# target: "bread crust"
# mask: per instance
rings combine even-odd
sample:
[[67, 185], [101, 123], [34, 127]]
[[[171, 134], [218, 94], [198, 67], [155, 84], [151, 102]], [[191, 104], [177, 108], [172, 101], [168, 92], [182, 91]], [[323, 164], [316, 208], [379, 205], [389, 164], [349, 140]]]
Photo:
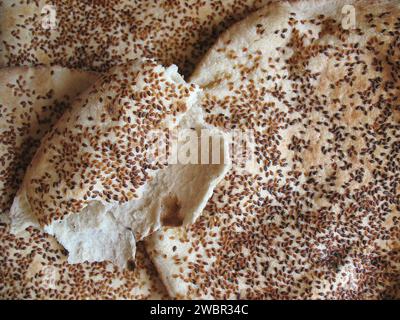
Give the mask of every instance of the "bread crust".
[[[68, 252], [68, 262], [73, 263], [111, 261], [121, 267], [126, 267], [129, 260], [135, 257], [136, 243], [163, 226], [179, 226], [193, 223], [201, 212], [215, 187], [225, 173], [230, 163], [210, 164], [170, 164], [167, 159], [153, 161], [150, 153], [152, 145], [159, 145], [167, 134], [172, 134], [186, 114], [194, 109], [200, 90], [195, 86], [184, 82], [177, 72], [176, 66], [165, 68], [149, 59], [132, 61], [114, 68], [104, 75], [76, 100], [44, 138], [26, 173], [21, 187], [11, 209], [12, 231], [17, 233], [29, 226], [41, 227], [48, 233], [55, 236]], [[197, 113], [197, 121], [200, 125], [202, 114]], [[222, 139], [224, 135], [215, 132]]]

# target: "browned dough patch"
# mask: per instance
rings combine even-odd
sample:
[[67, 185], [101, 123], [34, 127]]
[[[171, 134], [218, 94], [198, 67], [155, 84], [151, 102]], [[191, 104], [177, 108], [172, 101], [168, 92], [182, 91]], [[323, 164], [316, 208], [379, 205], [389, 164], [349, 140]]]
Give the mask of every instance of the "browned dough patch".
[[163, 226], [168, 226], [175, 227], [182, 226], [183, 222], [183, 217], [180, 211], [181, 209], [181, 205], [179, 202], [178, 198], [174, 195], [175, 196], [170, 196], [166, 197], [163, 201], [163, 206], [164, 210], [161, 217], [161, 221]]

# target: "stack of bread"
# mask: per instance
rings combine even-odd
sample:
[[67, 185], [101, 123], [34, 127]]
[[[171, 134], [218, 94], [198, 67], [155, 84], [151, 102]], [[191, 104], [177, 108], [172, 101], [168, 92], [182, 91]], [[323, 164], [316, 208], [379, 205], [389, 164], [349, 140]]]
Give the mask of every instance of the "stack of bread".
[[[39, 299], [359, 299], [400, 298], [400, 2], [395, 0], [204, 1], [165, 1], [160, 6], [147, 1], [123, 1], [71, 6], [68, 1], [56, 1], [49, 7], [44, 0], [28, 4], [0, 1], [0, 259], [0, 298]], [[197, 136], [205, 129], [222, 144], [219, 163], [173, 163], [148, 159], [148, 151], [161, 141], [148, 133], [185, 130]], [[241, 132], [252, 136], [251, 160], [245, 164], [233, 158], [234, 142], [229, 138], [232, 132]], [[178, 148], [178, 157], [186, 152]]]

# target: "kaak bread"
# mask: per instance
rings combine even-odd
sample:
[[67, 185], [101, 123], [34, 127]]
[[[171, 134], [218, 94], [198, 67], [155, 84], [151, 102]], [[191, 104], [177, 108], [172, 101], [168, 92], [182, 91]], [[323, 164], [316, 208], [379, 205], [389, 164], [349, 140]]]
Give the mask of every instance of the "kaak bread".
[[[198, 222], [185, 228], [164, 230], [154, 234], [147, 243], [147, 249], [171, 295], [180, 298], [287, 299], [356, 299], [399, 298], [400, 248], [400, 14], [400, 1], [282, 1], [267, 6], [227, 30], [199, 64], [190, 79], [206, 92], [202, 104], [207, 122], [215, 126], [253, 131], [256, 143], [255, 153], [257, 165], [250, 171], [234, 166], [216, 190]], [[355, 25], [350, 24], [352, 11], [356, 14]]]
[[[194, 222], [203, 209], [214, 188], [224, 175], [229, 165], [228, 161], [217, 164], [171, 164], [167, 162], [148, 160], [148, 151], [152, 145], [159, 143], [160, 137], [149, 134], [170, 131], [177, 128], [183, 116], [190, 114], [197, 117], [201, 123], [201, 109], [196, 105], [200, 91], [195, 85], [185, 83], [174, 65], [166, 69], [151, 60], [136, 60], [114, 68], [102, 77], [73, 103], [43, 140], [26, 173], [21, 187], [11, 209], [12, 230], [15, 234], [29, 226], [35, 226], [54, 236], [68, 252], [68, 263], [111, 261], [122, 268], [135, 256], [136, 243], [163, 226], [180, 226]], [[222, 141], [223, 159], [227, 159], [227, 149]], [[215, 135], [223, 140], [223, 134], [216, 131]]]

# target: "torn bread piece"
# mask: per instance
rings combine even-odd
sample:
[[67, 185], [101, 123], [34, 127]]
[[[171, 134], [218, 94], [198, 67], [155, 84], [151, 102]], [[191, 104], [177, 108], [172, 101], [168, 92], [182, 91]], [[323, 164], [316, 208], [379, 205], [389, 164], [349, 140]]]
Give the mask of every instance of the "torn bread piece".
[[[1, 277], [0, 299], [157, 299], [166, 299], [168, 295], [142, 244], [138, 245], [134, 263], [128, 263], [128, 268], [122, 269], [107, 262], [95, 263], [68, 264], [65, 251], [53, 237], [35, 228], [29, 228], [17, 236], [10, 234], [9, 209], [24, 177], [25, 172], [39, 146], [41, 140], [57, 121], [75, 98], [86, 90], [101, 76], [97, 73], [54, 66], [41, 66], [39, 67], [16, 67], [0, 69], [0, 245]], [[49, 276], [56, 281], [49, 281]]]
[[12, 232], [17, 233], [31, 225], [42, 228], [57, 239], [69, 253], [68, 262], [73, 263], [103, 261], [108, 260], [122, 267], [135, 255], [136, 242], [163, 226], [180, 226], [193, 222], [202, 211], [214, 188], [224, 175], [230, 165], [223, 132], [210, 128], [221, 140], [222, 161], [217, 164], [170, 164], [166, 161], [153, 161], [149, 152], [155, 144], [160, 143], [162, 134], [177, 129], [181, 119], [191, 108], [198, 108], [199, 126], [201, 125], [201, 109], [196, 105], [200, 90], [194, 85], [185, 83], [174, 65], [166, 69], [151, 60], [134, 61], [114, 68], [100, 79], [76, 101], [44, 139], [29, 168], [11, 210]]

